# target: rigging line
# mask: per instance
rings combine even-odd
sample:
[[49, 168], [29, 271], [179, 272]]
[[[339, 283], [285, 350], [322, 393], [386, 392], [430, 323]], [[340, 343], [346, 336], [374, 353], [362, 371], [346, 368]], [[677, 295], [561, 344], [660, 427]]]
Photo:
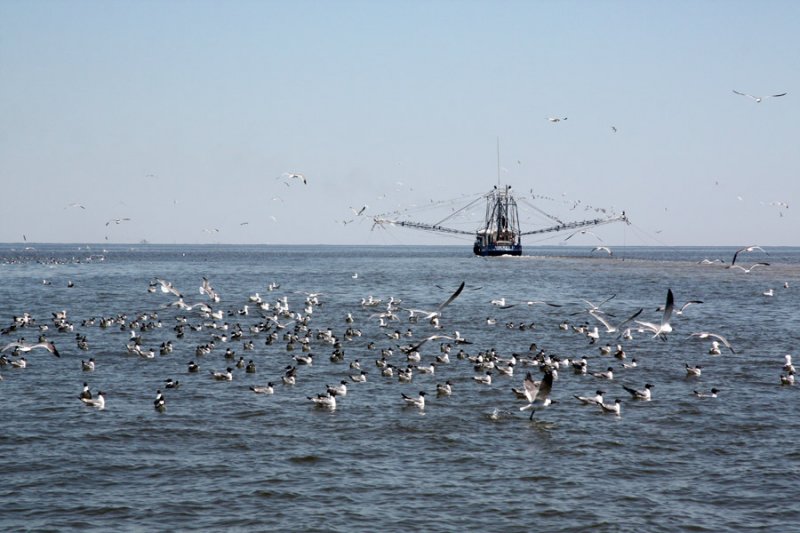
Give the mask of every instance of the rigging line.
[[405, 213], [409, 213], [429, 210], [463, 202], [466, 198], [474, 198], [476, 195], [478, 200], [483, 197], [484, 193], [477, 194], [476, 192], [472, 194], [465, 194], [453, 199], [438, 201], [434, 203], [413, 205], [404, 208], [394, 209], [383, 214], [387, 215], [395, 213], [399, 215]]
[[521, 236], [553, 232], [558, 232], [572, 229], [576, 229], [586, 227], [603, 225], [622, 220], [627, 220], [619, 217], [602, 219], [600, 218], [595, 219], [563, 223], [553, 227], [539, 229], [520, 233]]
[[527, 201], [527, 199], [521, 196], [520, 202], [535, 210], [546, 217], [561, 224], [565, 223], [557, 217], [549, 214], [531, 203]]
[[626, 225], [623, 229], [623, 249], [622, 256], [621, 260], [624, 262], [627, 251], [627, 223]]
[[[556, 233], [551, 235], [543, 236], [537, 239], [526, 239], [526, 241], [535, 243], [539, 243], [552, 240], [558, 239], [560, 238], [560, 234]], [[547, 235], [545, 234], [540, 234], [543, 235]]]
[[436, 226], [440, 225], [460, 213], [470, 208], [482, 199], [480, 196], [470, 203], [455, 211], [440, 221], [433, 224]]
[[642, 236], [663, 246], [668, 246], [668, 244], [658, 238], [654, 235], [650, 233], [642, 228], [634, 224], [631, 224], [633, 230], [637, 232]]

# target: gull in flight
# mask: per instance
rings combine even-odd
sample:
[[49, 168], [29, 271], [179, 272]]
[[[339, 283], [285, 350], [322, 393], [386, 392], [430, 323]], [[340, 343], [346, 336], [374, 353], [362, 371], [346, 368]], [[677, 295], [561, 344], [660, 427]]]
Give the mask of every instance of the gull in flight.
[[597, 246], [592, 249], [591, 252], [600, 251], [605, 251], [608, 255], [612, 255], [613, 253], [611, 249], [609, 247], [605, 246]]
[[171, 293], [180, 298], [182, 298], [182, 294], [173, 286], [171, 282], [158, 278], [154, 278], [153, 286], [155, 283], [159, 284], [161, 292], [166, 293]]
[[752, 265], [748, 268], [744, 267], [740, 265], [731, 265], [727, 268], [731, 269], [734, 268], [742, 270], [745, 273], [749, 273], [754, 269], [759, 266], [769, 266], [769, 263], [764, 262], [760, 262]]
[[441, 317], [441, 313], [443, 309], [459, 296], [465, 286], [465, 282], [462, 281], [460, 285], [450, 297], [441, 304], [440, 304], [436, 310], [432, 311], [417, 309], [404, 309], [410, 313], [410, 317], [422, 316], [424, 320], [429, 320]]
[[[307, 179], [302, 173], [285, 172], [280, 176], [276, 179], [284, 178], [293, 179], [300, 179], [303, 183], [307, 185]], [[287, 182], [283, 182], [288, 186], [290, 184]]]
[[598, 240], [602, 242], [602, 239], [594, 233], [588, 230], [579, 230], [572, 233], [568, 236], [565, 238], [563, 242], [567, 241], [574, 236], [580, 234], [590, 234], [597, 238]]
[[[676, 315], [682, 315], [684, 311], [689, 305], [694, 304], [702, 304], [703, 302], [704, 301], [696, 300], [690, 300], [683, 304], [680, 309], [676, 309], [675, 312]], [[656, 311], [663, 311], [665, 307], [661, 306], [656, 309]]]
[[729, 342], [726, 338], [720, 335], [710, 332], [703, 331], [699, 332], [691, 333], [690, 337], [696, 337], [701, 339], [705, 339], [710, 338], [716, 339], [729, 349], [730, 349], [732, 353], [736, 353]]
[[530, 420], [532, 420], [535, 412], [534, 403], [539, 397], [543, 397], [542, 406], [546, 407], [552, 403], [550, 396], [554, 379], [553, 371], [547, 370], [541, 381], [535, 381], [529, 371], [523, 382], [523, 394], [528, 401], [528, 405], [521, 407], [519, 411], [531, 410]]
[[199, 288], [200, 294], [204, 294], [208, 295], [211, 300], [215, 303], [219, 303], [220, 297], [213, 287], [211, 285], [209, 281], [204, 275], [202, 284]]
[[764, 250], [760, 246], [754, 245], [750, 246], [744, 247], [736, 251], [731, 262], [732, 267], [736, 262], [737, 256], [742, 252], [752, 252], [756, 250], [763, 251], [766, 255], [770, 255]]
[[108, 226], [112, 223], [119, 224], [124, 221], [130, 221], [131, 219], [127, 217], [123, 218], [118, 218], [112, 219], [106, 222], [105, 225]]
[[6, 344], [0, 351], [1, 353], [13, 348], [15, 351], [28, 352], [37, 348], [42, 348], [48, 351], [56, 357], [61, 357], [55, 345], [51, 342], [40, 342], [33, 344], [22, 341], [17, 341]]
[[552, 123], [557, 123], [563, 120], [563, 121], [567, 120], [567, 117], [560, 118], [558, 117], [548, 117], [547, 120]]
[[733, 89], [733, 93], [753, 99], [756, 103], [760, 103], [764, 98], [768, 98], [781, 97], [786, 95], [786, 92], [778, 94], [769, 95], [766, 97], [755, 96], [745, 93], [740, 92]]
[[623, 327], [629, 322], [633, 320], [639, 316], [643, 312], [643, 308], [640, 308], [637, 312], [616, 326], [613, 325], [608, 321], [601, 316], [602, 312], [594, 310], [589, 311], [589, 314], [602, 323], [605, 327], [607, 333], [613, 333], [618, 331], [622, 331]]
[[668, 291], [664, 311], [660, 324], [658, 325], [649, 322], [639, 321], [634, 321], [639, 325], [653, 333], [653, 338], [659, 337], [666, 341], [666, 334], [671, 333], [673, 330], [669, 322], [672, 314], [674, 303], [674, 297], [670, 288]]
[[616, 294], [614, 294], [596, 305], [590, 301], [589, 301], [585, 299], [582, 300], [590, 306], [586, 309], [586, 310], [590, 312], [595, 311], [599, 311], [600, 307], [612, 299], [615, 298]]

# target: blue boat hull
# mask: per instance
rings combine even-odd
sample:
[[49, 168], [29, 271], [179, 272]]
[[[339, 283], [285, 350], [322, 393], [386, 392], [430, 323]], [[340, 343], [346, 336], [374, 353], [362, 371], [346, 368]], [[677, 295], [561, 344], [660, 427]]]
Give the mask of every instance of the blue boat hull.
[[505, 255], [512, 256], [522, 256], [522, 248], [521, 244], [509, 245], [499, 245], [495, 244], [481, 245], [476, 242], [473, 248], [473, 251], [475, 255], [487, 257], [488, 256], [501, 256]]

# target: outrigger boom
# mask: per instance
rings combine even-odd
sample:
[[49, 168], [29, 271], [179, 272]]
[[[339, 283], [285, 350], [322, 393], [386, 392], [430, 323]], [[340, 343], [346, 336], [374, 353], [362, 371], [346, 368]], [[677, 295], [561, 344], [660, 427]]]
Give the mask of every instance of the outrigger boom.
[[380, 216], [373, 217], [374, 225], [381, 226], [385, 224], [435, 232], [476, 236], [472, 251], [478, 256], [495, 256], [506, 255], [517, 256], [522, 255], [521, 236], [549, 233], [602, 225], [622, 221], [631, 224], [624, 212], [603, 218], [569, 222], [565, 222], [542, 211], [540, 212], [558, 223], [552, 226], [528, 231], [520, 231], [518, 209], [517, 204], [511, 192], [511, 186], [501, 188], [497, 187], [481, 197], [486, 199], [486, 210], [484, 224], [476, 231], [469, 231], [451, 228], [441, 225], [456, 214], [470, 207], [480, 199], [475, 200], [438, 223], [432, 224], [406, 220], [391, 219]]

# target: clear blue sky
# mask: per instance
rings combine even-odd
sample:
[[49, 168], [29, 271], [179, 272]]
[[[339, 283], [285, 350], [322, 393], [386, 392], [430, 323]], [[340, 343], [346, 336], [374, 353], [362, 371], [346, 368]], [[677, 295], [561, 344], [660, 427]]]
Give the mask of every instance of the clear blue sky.
[[[0, 1], [0, 178], [6, 198], [0, 224], [0, 242], [89, 242], [410, 244], [463, 242], [402, 228], [371, 231], [371, 221], [350, 211], [368, 204], [367, 215], [488, 191], [497, 181], [496, 138], [501, 139], [501, 182], [556, 199], [539, 206], [571, 217], [565, 207], [574, 201], [626, 211], [634, 226], [607, 226], [596, 231], [607, 243], [689, 245], [797, 245], [800, 184], [800, 2], [562, 2], [507, 1], [353, 2], [218, 2], [20, 1]], [[789, 94], [759, 102], [733, 94], [732, 89], [755, 95]], [[275, 179], [287, 172], [304, 173], [309, 184], [294, 180]], [[552, 124], [548, 116], [569, 118]]]

